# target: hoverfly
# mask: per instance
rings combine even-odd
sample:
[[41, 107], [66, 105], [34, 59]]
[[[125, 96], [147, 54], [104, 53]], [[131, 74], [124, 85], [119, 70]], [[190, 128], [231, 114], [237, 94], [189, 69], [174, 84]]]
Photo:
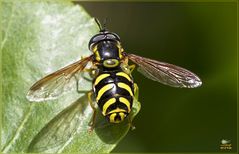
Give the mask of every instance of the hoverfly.
[[[104, 117], [106, 117], [110, 123], [121, 123], [129, 114], [131, 112], [133, 101], [138, 92], [138, 86], [134, 81], [131, 74], [135, 67], [135, 65], [129, 65], [128, 62], [130, 60], [138, 66], [138, 71], [148, 78], [173, 87], [186, 88], [192, 88], [199, 87], [202, 83], [198, 76], [191, 72], [181, 67], [143, 57], [125, 52], [121, 44], [120, 37], [115, 33], [108, 31], [104, 25], [103, 29], [97, 18], [95, 20], [100, 30], [98, 34], [94, 35], [90, 40], [88, 45], [89, 49], [93, 54], [65, 67], [47, 76], [36, 82], [30, 89], [26, 97], [31, 101], [43, 101], [56, 98], [65, 92], [71, 80], [74, 80], [74, 76], [79, 75], [84, 72], [89, 72], [92, 76], [93, 80], [92, 85], [92, 90], [88, 92], [88, 97], [89, 103], [93, 111], [92, 119], [90, 123], [93, 129], [96, 113], [96, 108], [93, 103], [95, 101], [100, 109]], [[85, 67], [89, 64], [87, 63], [92, 63], [91, 68], [89, 69]]]

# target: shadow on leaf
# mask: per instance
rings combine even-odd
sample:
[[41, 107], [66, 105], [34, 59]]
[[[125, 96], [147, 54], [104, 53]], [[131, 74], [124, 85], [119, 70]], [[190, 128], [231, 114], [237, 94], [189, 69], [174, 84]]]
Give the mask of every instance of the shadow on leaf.
[[[89, 133], [89, 128], [88, 124], [91, 118], [92, 114], [92, 110], [88, 103], [88, 99], [86, 95], [84, 95], [76, 101], [71, 105], [66, 108], [62, 111], [56, 116], [35, 136], [30, 145], [27, 152], [40, 152], [51, 153], [62, 152], [75, 138], [79, 137], [84, 136], [84, 139], [82, 139], [82, 145], [78, 145], [83, 147], [85, 143], [90, 142], [94, 142], [94, 139], [97, 138], [103, 142], [104, 144], [108, 144], [113, 145], [119, 142], [121, 138], [125, 136], [130, 128], [129, 121], [127, 118], [124, 122], [117, 124], [113, 124], [109, 123], [99, 110], [97, 112], [97, 116], [94, 130], [95, 132]], [[133, 119], [133, 118], [137, 113], [139, 109], [137, 100], [135, 101], [133, 107], [133, 111], [128, 117]]]

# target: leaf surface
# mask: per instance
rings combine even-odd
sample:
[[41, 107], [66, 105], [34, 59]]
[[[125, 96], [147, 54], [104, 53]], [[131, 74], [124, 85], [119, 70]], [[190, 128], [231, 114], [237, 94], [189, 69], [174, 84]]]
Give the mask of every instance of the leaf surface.
[[[50, 152], [54, 153], [65, 152], [110, 152], [128, 131], [130, 127], [126, 122], [118, 125], [109, 125], [102, 116], [98, 113], [98, 126], [92, 134], [88, 134], [88, 125], [92, 112], [91, 108], [88, 105], [88, 100], [84, 94], [80, 94], [74, 91], [65, 95], [54, 101], [48, 101], [41, 103], [31, 103], [26, 99], [26, 95], [32, 84], [46, 75], [78, 60], [83, 56], [87, 56], [91, 54], [88, 48], [88, 41], [93, 35], [97, 33], [98, 28], [94, 21], [80, 5], [75, 6], [69, 2], [64, 2], [58, 3], [54, 2], [3, 2], [1, 12], [2, 18], [1, 22], [2, 32], [1, 53], [2, 51], [2, 78], [3, 88], [2, 123], [1, 150], [3, 153], [14, 152], [24, 152], [28, 151], [35, 152]], [[79, 87], [82, 90], [91, 90], [91, 82], [85, 80], [81, 80]], [[136, 101], [132, 118], [138, 111], [138, 102]], [[50, 143], [42, 147], [38, 146], [43, 143]], [[55, 140], [46, 136], [55, 137]]]

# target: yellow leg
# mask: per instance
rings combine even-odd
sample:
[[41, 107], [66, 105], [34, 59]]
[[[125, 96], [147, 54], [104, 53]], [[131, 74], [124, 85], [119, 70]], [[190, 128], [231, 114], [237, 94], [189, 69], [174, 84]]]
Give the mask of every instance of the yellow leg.
[[89, 132], [92, 132], [94, 128], [95, 124], [96, 116], [96, 109], [94, 105], [92, 100], [92, 96], [93, 92], [91, 90], [88, 94], [88, 100], [91, 107], [93, 111], [93, 113], [90, 121], [89, 124], [90, 127]]
[[[80, 77], [78, 75], [78, 78], [75, 74], [74, 77], [76, 81], [76, 88], [78, 93], [84, 93], [90, 92], [88, 93], [88, 98], [91, 106], [95, 113], [96, 108], [95, 110], [95, 108], [93, 104], [93, 102], [91, 98], [92, 92], [93, 91], [89, 92], [89, 91], [90, 90], [80, 90], [79, 87], [79, 79], [81, 77], [88, 81], [92, 82], [92, 79], [86, 78], [88, 77], [83, 76], [83, 75], [82, 73]], [[88, 69], [84, 69], [83, 72], [87, 72], [91, 74], [90, 75], [92, 74], [95, 75], [96, 69], [90, 68]], [[92, 73], [93, 71], [94, 73], [94, 74]]]
[[130, 74], [132, 73], [135, 67], [134, 63], [133, 65], [127, 66], [129, 65], [123, 65], [122, 67], [125, 73]]
[[[138, 102], [139, 89], [136, 83], [134, 83], [134, 99], [136, 99], [138, 108], [136, 112], [135, 114], [134, 112], [135, 115], [140, 111], [141, 107], [139, 100]], [[128, 121], [131, 128], [131, 130], [133, 130], [137, 128], [133, 125], [132, 120], [133, 120], [131, 116], [130, 118], [129, 116]]]
[[132, 131], [133, 130], [137, 128], [133, 125], [132, 120], [132, 118], [131, 120], [129, 116], [128, 121], [129, 125]]
[[86, 93], [90, 91], [88, 90], [80, 90], [79, 87], [79, 80], [74, 74], [74, 77], [76, 81], [76, 89], [78, 93]]
[[[98, 74], [99, 70], [93, 66], [92, 68], [88, 69], [84, 69], [84, 72], [88, 72], [91, 78], [95, 78]], [[92, 81], [92, 80], [91, 79], [91, 81]]]
[[134, 84], [134, 95], [136, 100], [138, 101], [139, 91], [138, 85], [135, 83]]
[[91, 73], [90, 72], [93, 70], [91, 68], [87, 69], [86, 68], [82, 71], [85, 72]]
[[94, 62], [90, 68], [85, 68], [84, 67], [83, 72], [87, 72], [91, 74], [95, 75], [98, 69], [98, 68]]
[[135, 67], [134, 63], [133, 65], [130, 65], [129, 67], [131, 74], [135, 68]]

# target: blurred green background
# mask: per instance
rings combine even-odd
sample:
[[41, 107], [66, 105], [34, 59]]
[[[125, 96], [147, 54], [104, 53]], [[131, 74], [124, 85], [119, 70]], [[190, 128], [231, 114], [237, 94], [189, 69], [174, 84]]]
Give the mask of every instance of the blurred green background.
[[[90, 15], [98, 18], [102, 21], [108, 17], [107, 28], [116, 33], [121, 37], [122, 43], [126, 51], [132, 53], [166, 62], [178, 65], [188, 69], [199, 75], [203, 82], [202, 87], [195, 89], [180, 89], [168, 87], [145, 78], [135, 70], [133, 74], [135, 80], [138, 84], [140, 89], [140, 101], [142, 105], [141, 111], [134, 121], [137, 130], [129, 132], [127, 136], [123, 139], [113, 152], [219, 152], [235, 152], [237, 149], [237, 44], [237, 21], [237, 8], [236, 3], [153, 3], [135, 3], [127, 2], [123, 3], [113, 2], [76, 2], [83, 6]], [[231, 140], [233, 150], [225, 151], [220, 150], [221, 139]]]

